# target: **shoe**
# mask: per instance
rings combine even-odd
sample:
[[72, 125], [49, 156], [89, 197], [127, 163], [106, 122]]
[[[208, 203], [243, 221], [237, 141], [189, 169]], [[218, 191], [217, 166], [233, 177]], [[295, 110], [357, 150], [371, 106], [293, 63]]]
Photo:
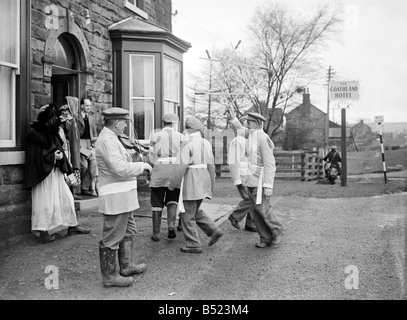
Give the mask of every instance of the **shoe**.
[[208, 244], [208, 246], [211, 246], [216, 243], [219, 239], [219, 238], [223, 236], [223, 232], [222, 232], [218, 230], [217, 229], [214, 233], [213, 235], [212, 233], [211, 239]]
[[272, 241], [272, 245], [274, 246], [278, 246], [281, 242], [282, 238], [282, 232], [280, 232], [280, 234], [276, 236], [275, 235]]
[[152, 237], [151, 235], [151, 239], [156, 242], [159, 242], [160, 240], [158, 236], [153, 235]]
[[257, 232], [257, 228], [252, 226], [245, 226], [245, 230], [252, 232]]
[[172, 230], [172, 229], [168, 231], [168, 237], [169, 239], [173, 239], [176, 238], [176, 234], [175, 230]]
[[235, 219], [230, 215], [229, 215], [228, 219], [229, 219], [233, 227], [238, 228], [236, 229], [240, 229], [240, 226], [237, 220]]
[[80, 226], [77, 226], [73, 227], [69, 227], [68, 230], [68, 235], [83, 234], [88, 234], [92, 231], [89, 229], [87, 229]]
[[47, 231], [40, 231], [40, 233], [39, 242], [43, 244], [55, 241], [56, 239], [56, 238], [55, 234], [49, 235]]
[[271, 245], [271, 242], [259, 242], [261, 243], [256, 243], [255, 247], [256, 246], [258, 248], [264, 248]]
[[94, 191], [86, 190], [82, 190], [81, 193], [83, 195], [95, 197], [98, 197], [97, 193]]
[[180, 250], [181, 252], [188, 253], [193, 253], [200, 254], [202, 253], [202, 249], [198, 248], [190, 247], [181, 247]]

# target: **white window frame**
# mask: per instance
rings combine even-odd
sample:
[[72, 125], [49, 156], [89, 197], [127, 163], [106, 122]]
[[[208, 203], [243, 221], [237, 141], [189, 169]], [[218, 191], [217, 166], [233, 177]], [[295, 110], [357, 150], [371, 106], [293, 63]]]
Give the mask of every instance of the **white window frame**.
[[[165, 89], [164, 92], [164, 102], [163, 111], [164, 115], [166, 113], [165, 106], [167, 102], [172, 103], [175, 105], [176, 110], [171, 110], [170, 112], [177, 114], [180, 118], [180, 109], [181, 89], [181, 64], [179, 61], [168, 56], [164, 56], [164, 65], [163, 69], [166, 70], [165, 65], [166, 61], [168, 60], [168, 61], [176, 63], [176, 64], [178, 68], [178, 96], [178, 100], [174, 100], [170, 98], [169, 99], [166, 95]], [[164, 75], [164, 89], [165, 87], [165, 83], [171, 75], [165, 74]]]
[[[132, 119], [131, 128], [133, 129], [129, 130], [129, 138], [135, 138], [133, 130], [134, 126], [134, 116], [133, 101], [137, 100], [144, 101], [153, 101], [153, 111], [152, 113], [153, 117], [152, 121], [154, 129], [155, 118], [154, 120], [155, 97], [156, 93], [155, 84], [156, 79], [155, 78], [155, 55], [151, 54], [130, 54], [129, 57], [130, 72], [129, 75], [130, 80], [129, 83], [129, 112]], [[153, 96], [139, 97], [132, 95], [133, 85], [133, 66], [131, 61], [133, 56], [142, 57], [147, 57], [152, 58], [152, 64], [153, 68], [152, 72], [153, 92]], [[151, 139], [147, 139], [140, 139], [139, 141], [144, 144], [149, 144]]]
[[12, 69], [11, 84], [11, 117], [10, 121], [11, 131], [11, 139], [5, 140], [0, 140], [0, 148], [16, 147], [16, 85], [16, 76], [20, 74], [20, 32], [21, 14], [20, 1], [17, 1], [17, 16], [15, 20], [16, 22], [15, 28], [16, 28], [15, 46], [16, 50], [16, 64], [11, 63], [3, 61], [0, 61], [0, 66]]
[[124, 4], [126, 8], [127, 8], [135, 13], [141, 17], [147, 20], [148, 18], [148, 14], [144, 11], [139, 8], [135, 5], [130, 2], [131, 1], [125, 0], [124, 0], [125, 2]]

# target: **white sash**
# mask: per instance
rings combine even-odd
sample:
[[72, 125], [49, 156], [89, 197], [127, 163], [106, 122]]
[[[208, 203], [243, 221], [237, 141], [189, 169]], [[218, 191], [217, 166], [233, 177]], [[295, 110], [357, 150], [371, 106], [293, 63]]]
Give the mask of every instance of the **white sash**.
[[[185, 209], [183, 203], [183, 195], [182, 197], [183, 191], [184, 177], [183, 177], [181, 182], [180, 189], [180, 193], [178, 203], [178, 208], [180, 212], [185, 212]], [[207, 168], [207, 164], [198, 164], [196, 165], [189, 165], [188, 168]]]
[[126, 192], [131, 190], [133, 189], [137, 189], [137, 180], [133, 180], [131, 181], [119, 182], [115, 183], [111, 183], [103, 186], [98, 189], [98, 195], [101, 196], [114, 193]]
[[175, 157], [162, 157], [164, 158], [159, 158], [157, 159], [157, 163], [162, 164], [170, 164], [175, 162], [177, 158]]
[[262, 203], [263, 185], [263, 175], [264, 167], [261, 167], [261, 170], [258, 183], [256, 199], [256, 203], [257, 205]]

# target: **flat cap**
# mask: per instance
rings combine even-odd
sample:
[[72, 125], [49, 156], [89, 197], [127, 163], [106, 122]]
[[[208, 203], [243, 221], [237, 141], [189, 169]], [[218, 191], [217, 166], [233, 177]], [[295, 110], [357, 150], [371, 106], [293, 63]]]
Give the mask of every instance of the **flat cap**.
[[204, 128], [204, 126], [202, 122], [196, 118], [191, 116], [192, 117], [187, 118], [185, 122], [185, 127], [187, 128], [200, 130]]
[[129, 116], [129, 111], [125, 109], [117, 107], [112, 107], [114, 108], [110, 108], [103, 111], [102, 114], [105, 118], [106, 119], [124, 119], [128, 120], [132, 119]]
[[176, 114], [172, 113], [167, 113], [162, 117], [162, 121], [166, 123], [172, 123], [177, 122], [179, 121], [179, 117]]
[[333, 145], [331, 148], [331, 149], [336, 150], [337, 150], [337, 146]]
[[255, 121], [259, 120], [264, 122], [266, 121], [265, 117], [258, 113], [254, 112], [249, 112], [248, 114], [247, 112], [248, 120], [257, 120]]

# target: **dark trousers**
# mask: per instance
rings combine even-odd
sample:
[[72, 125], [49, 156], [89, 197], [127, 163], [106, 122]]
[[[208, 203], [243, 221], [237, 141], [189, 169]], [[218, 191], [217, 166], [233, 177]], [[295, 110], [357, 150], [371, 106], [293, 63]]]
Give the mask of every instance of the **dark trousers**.
[[253, 220], [260, 238], [260, 242], [271, 242], [275, 236], [279, 235], [282, 232], [283, 228], [282, 224], [272, 209], [270, 199], [267, 199], [263, 192], [262, 199], [262, 204], [256, 204], [257, 187], [248, 187], [249, 194], [252, 211], [251, 210]]

